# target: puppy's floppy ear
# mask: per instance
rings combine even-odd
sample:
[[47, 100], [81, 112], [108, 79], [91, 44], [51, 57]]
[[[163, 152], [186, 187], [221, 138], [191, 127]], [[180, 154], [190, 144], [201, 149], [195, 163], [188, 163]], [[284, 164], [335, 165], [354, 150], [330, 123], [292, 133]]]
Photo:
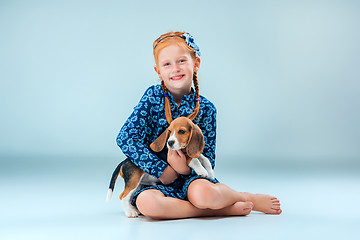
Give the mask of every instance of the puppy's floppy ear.
[[198, 158], [203, 150], [205, 145], [204, 138], [201, 130], [196, 124], [192, 124], [189, 139], [188, 145], [186, 150], [189, 157], [194, 158]]
[[166, 129], [154, 142], [150, 144], [150, 148], [155, 152], [160, 152], [164, 147], [169, 136], [169, 129]]

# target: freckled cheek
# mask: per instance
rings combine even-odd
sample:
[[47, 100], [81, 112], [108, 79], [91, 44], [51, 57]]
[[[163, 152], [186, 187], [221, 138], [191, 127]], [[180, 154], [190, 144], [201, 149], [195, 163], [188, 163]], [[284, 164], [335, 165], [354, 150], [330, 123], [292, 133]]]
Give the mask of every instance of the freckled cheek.
[[170, 78], [168, 77], [169, 75], [168, 71], [164, 70], [163, 69], [160, 73], [161, 77], [164, 78]]

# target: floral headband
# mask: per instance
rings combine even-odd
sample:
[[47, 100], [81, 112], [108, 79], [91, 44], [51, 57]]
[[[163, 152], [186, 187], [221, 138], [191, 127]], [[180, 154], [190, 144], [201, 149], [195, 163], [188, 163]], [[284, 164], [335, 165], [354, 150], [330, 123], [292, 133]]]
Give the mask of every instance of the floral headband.
[[178, 35], [170, 35], [162, 38], [155, 44], [154, 49], [155, 49], [158, 44], [163, 40], [167, 38], [174, 37], [178, 37], [184, 39], [186, 43], [189, 47], [193, 48], [195, 53], [197, 57], [200, 57], [201, 55], [200, 50], [196, 43], [195, 44], [194, 38], [188, 33], [186, 33], [180, 36]]

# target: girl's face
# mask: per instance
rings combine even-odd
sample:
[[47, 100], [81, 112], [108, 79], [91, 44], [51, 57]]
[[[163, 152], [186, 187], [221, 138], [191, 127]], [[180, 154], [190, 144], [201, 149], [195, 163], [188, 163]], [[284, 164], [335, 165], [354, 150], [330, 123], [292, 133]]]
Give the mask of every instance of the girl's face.
[[155, 66], [155, 70], [157, 73], [160, 79], [164, 80], [165, 85], [171, 93], [182, 93], [189, 94], [191, 89], [194, 71], [198, 71], [200, 64], [200, 59], [196, 57], [195, 62], [189, 52], [185, 50], [176, 44], [173, 44], [166, 47], [159, 52], [158, 59], [158, 66]]

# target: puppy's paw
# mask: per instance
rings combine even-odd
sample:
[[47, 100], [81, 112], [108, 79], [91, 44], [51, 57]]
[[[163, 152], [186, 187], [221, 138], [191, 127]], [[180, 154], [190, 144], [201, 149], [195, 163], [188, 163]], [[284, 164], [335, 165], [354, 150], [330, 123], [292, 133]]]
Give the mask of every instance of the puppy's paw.
[[209, 178], [211, 179], [215, 179], [215, 176], [214, 171], [215, 170], [211, 169], [209, 171]]
[[128, 218], [135, 218], [139, 216], [140, 214], [140, 212], [134, 207], [133, 206], [129, 207], [129, 208], [125, 210], [125, 213]]
[[210, 178], [209, 177], [209, 173], [204, 169], [198, 169], [198, 170], [194, 172], [198, 173], [196, 174], [202, 177]]

